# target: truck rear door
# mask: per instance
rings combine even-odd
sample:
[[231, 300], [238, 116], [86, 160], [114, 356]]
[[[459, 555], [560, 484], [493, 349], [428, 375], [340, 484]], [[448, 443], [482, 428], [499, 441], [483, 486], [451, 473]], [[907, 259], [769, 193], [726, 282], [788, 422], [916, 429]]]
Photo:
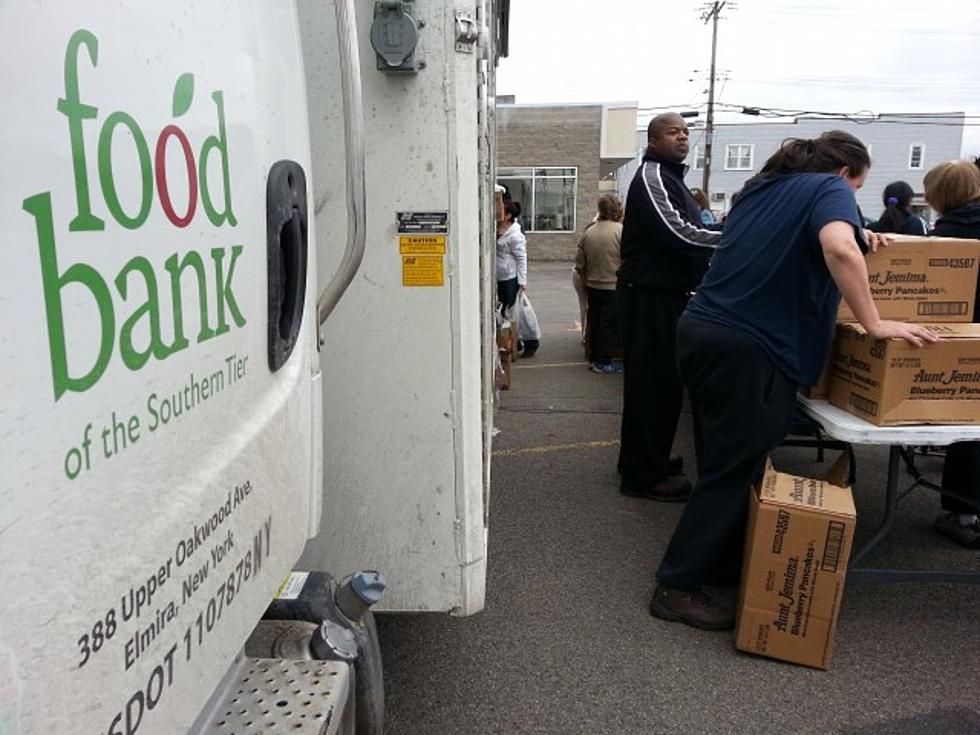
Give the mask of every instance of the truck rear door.
[[310, 491], [318, 481], [319, 373], [315, 342], [315, 267], [308, 202], [309, 140], [302, 58], [293, 4], [260, 0], [214, 4], [177, 0], [165, 3], [3, 3], [0, 26], [10, 31], [0, 53], [5, 111], [0, 120], [0, 274], [0, 569], [4, 598], [0, 611], [0, 732], [175, 733], [187, 730], [299, 554], [319, 513]]
[[[366, 141], [367, 246], [360, 272], [323, 330], [324, 495], [321, 533], [311, 541], [298, 565], [303, 569], [325, 569], [339, 576], [361, 568], [382, 570], [390, 585], [378, 609], [393, 611], [429, 611], [468, 615], [482, 610], [485, 598], [492, 364], [495, 350], [491, 295], [494, 276], [490, 114], [494, 52], [491, 34], [476, 32], [494, 18], [493, 3], [417, 0], [390, 11], [371, 3], [357, 4]], [[310, 102], [320, 281], [325, 283], [338, 270], [346, 228], [343, 138], [318, 123], [341, 116], [341, 87], [320, 49], [336, 33], [332, 16], [315, 0], [299, 0]], [[412, 52], [413, 71], [392, 71], [379, 61], [371, 38], [405, 40], [404, 28], [417, 28], [418, 43]], [[390, 25], [390, 15], [412, 15]]]

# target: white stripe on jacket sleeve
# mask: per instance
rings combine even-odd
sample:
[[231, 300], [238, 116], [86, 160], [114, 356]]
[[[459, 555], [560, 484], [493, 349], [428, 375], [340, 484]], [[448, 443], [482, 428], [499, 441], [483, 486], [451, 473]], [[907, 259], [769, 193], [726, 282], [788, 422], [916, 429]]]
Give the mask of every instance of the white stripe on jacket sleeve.
[[711, 249], [716, 248], [721, 237], [721, 232], [713, 230], [704, 229], [686, 221], [674, 207], [670, 201], [669, 196], [663, 183], [659, 163], [643, 162], [643, 178], [647, 193], [655, 210], [668, 229], [678, 238], [684, 242], [693, 246]]

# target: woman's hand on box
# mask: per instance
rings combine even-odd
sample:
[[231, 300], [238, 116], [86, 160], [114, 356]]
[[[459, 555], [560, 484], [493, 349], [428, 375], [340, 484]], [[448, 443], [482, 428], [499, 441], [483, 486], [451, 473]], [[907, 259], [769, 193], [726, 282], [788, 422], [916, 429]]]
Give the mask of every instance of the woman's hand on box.
[[880, 249], [888, 247], [891, 242], [891, 238], [882, 233], [877, 233], [867, 229], [864, 229], [864, 238], [868, 245], [871, 252], [876, 252]]
[[918, 347], [939, 341], [939, 337], [922, 325], [909, 323], [885, 320], [880, 320], [871, 328], [867, 330], [869, 335], [877, 339], [902, 338]]

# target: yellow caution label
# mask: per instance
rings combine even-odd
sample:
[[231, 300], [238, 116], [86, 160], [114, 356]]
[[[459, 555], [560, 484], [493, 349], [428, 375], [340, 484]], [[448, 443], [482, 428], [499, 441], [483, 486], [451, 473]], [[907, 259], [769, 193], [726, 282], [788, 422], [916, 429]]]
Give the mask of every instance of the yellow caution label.
[[446, 252], [446, 235], [400, 235], [399, 240], [400, 255], [444, 255]]
[[404, 287], [429, 286], [444, 286], [444, 257], [440, 255], [402, 255], [402, 281]]

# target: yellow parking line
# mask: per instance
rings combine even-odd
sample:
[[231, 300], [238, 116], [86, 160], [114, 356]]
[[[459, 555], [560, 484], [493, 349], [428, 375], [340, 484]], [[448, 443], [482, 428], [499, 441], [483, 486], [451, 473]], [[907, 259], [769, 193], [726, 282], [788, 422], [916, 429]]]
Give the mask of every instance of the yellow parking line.
[[542, 454], [554, 452], [580, 449], [601, 448], [619, 446], [619, 440], [610, 440], [606, 441], [597, 441], [555, 445], [551, 445], [494, 451], [491, 456], [512, 456], [526, 454]]
[[579, 362], [553, 363], [540, 363], [530, 364], [526, 362], [520, 362], [513, 364], [513, 369], [530, 369], [551, 368], [560, 367], [583, 366], [589, 365], [584, 361]]

